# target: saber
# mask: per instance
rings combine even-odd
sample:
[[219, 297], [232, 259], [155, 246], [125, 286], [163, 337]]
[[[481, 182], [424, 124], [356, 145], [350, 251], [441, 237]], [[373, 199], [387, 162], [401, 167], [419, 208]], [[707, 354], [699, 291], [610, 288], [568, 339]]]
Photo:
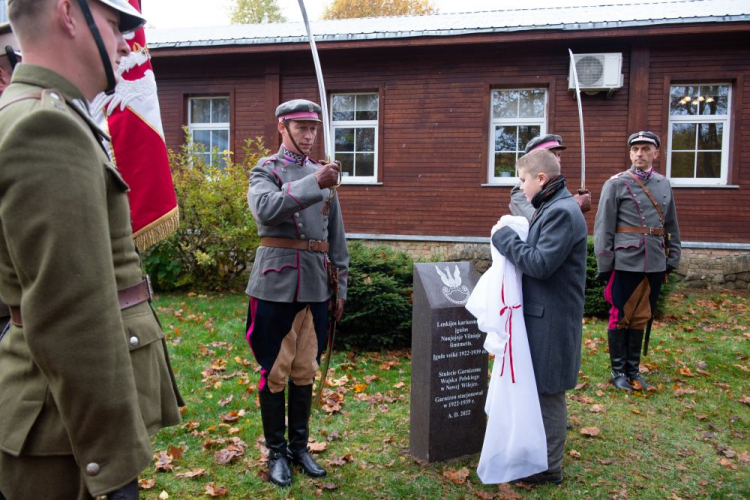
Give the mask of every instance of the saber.
[[[329, 115], [324, 81], [317, 48], [303, 0], [298, 0], [305, 27], [308, 37], [313, 58], [320, 98], [323, 125], [325, 162], [330, 163], [333, 158], [331, 147]], [[315, 407], [320, 405], [323, 389], [326, 382], [332, 356], [333, 346], [337, 323], [335, 315], [338, 299], [338, 291], [334, 289], [327, 347], [322, 366], [320, 382], [315, 399]], [[336, 189], [341, 183], [343, 175], [339, 166], [338, 184], [330, 189], [329, 195], [322, 213], [327, 214], [330, 203], [336, 193]]]
[[581, 149], [581, 186], [579, 193], [583, 194], [586, 190], [585, 185], [585, 150], [584, 127], [581, 98], [580, 93], [579, 79], [578, 78], [574, 55], [571, 49], [569, 49], [570, 57], [576, 92], [576, 97], [578, 109], [580, 127]]
[[330, 141], [330, 132], [329, 115], [324, 81], [315, 40], [311, 30], [304, 2], [304, 0], [298, 0], [308, 38], [309, 40], [315, 68], [322, 111], [324, 138], [324, 150], [327, 164], [333, 158]]

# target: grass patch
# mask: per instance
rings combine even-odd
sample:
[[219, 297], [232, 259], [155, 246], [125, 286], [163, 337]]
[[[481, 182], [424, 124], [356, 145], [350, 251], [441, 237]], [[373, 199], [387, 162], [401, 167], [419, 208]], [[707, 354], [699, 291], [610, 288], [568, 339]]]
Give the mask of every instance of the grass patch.
[[[585, 321], [583, 355], [579, 388], [568, 393], [569, 417], [574, 429], [569, 431], [564, 464], [565, 482], [560, 486], [523, 487], [506, 485], [482, 485], [476, 474], [478, 455], [445, 463], [421, 465], [408, 455], [409, 431], [410, 351], [335, 353], [326, 402], [330, 411], [314, 410], [311, 429], [319, 461], [328, 469], [329, 476], [315, 481], [295, 470], [292, 488], [280, 489], [267, 482], [261, 442], [262, 432], [256, 392], [257, 368], [243, 333], [247, 303], [245, 295], [162, 295], [155, 304], [169, 343], [171, 356], [186, 406], [182, 425], [162, 430], [154, 439], [154, 465], [142, 475], [142, 498], [157, 498], [165, 491], [171, 499], [207, 498], [206, 491], [226, 488], [229, 498], [450, 498], [750, 498], [750, 390], [748, 386], [750, 362], [749, 294], [678, 290], [667, 300], [667, 312], [653, 327], [650, 355], [642, 360], [650, 383], [658, 385], [658, 392], [627, 394], [615, 391], [608, 383], [608, 360], [605, 323], [599, 320]], [[597, 427], [601, 433], [592, 439], [579, 433], [583, 427]]]

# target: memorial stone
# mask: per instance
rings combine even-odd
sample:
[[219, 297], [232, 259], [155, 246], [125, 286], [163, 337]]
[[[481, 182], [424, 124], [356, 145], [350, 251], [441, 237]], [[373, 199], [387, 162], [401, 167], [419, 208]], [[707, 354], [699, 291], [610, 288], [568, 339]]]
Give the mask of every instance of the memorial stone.
[[482, 447], [486, 423], [484, 408], [488, 376], [488, 356], [483, 347], [485, 334], [477, 329], [477, 320], [465, 309], [465, 305], [478, 280], [478, 275], [468, 261], [414, 264], [414, 292], [412, 338], [411, 412], [410, 419], [410, 452], [415, 458], [429, 462], [441, 461], [479, 452]]

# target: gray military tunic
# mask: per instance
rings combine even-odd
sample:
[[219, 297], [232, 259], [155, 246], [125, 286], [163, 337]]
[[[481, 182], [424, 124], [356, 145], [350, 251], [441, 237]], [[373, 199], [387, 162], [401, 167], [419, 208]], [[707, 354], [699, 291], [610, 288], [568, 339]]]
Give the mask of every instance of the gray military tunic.
[[[321, 166], [307, 158], [302, 164], [282, 146], [277, 154], [260, 160], [258, 164], [251, 172], [248, 194], [248, 203], [258, 226], [259, 237], [284, 238], [309, 241], [327, 241], [330, 245], [328, 254], [333, 265], [339, 269], [339, 298], [346, 299], [349, 258], [338, 195], [333, 197], [328, 215], [321, 214], [330, 190], [320, 188], [313, 173]], [[246, 292], [250, 296], [264, 300], [278, 302], [322, 302], [330, 298], [332, 292], [328, 286], [325, 253], [317, 252], [260, 246], [257, 253]]]
[[522, 216], [530, 221], [533, 216], [535, 209], [531, 203], [527, 200], [522, 188], [522, 183], [520, 182], [511, 189], [509, 208], [512, 215], [517, 216]]
[[[681, 252], [681, 243], [673, 193], [668, 179], [654, 171], [649, 179], [641, 181], [658, 203], [664, 216], [663, 226], [652, 202], [634, 179], [626, 172], [621, 172], [605, 182], [600, 198], [594, 226], [594, 238], [596, 259], [599, 273], [605, 273], [614, 270], [637, 272], [664, 272], [667, 267], [678, 268]], [[656, 228], [663, 228], [665, 232], [671, 234], [669, 257], [665, 255], [665, 238], [661, 236], [627, 232], [617, 233], [617, 226]], [[635, 173], [635, 166], [629, 169]]]

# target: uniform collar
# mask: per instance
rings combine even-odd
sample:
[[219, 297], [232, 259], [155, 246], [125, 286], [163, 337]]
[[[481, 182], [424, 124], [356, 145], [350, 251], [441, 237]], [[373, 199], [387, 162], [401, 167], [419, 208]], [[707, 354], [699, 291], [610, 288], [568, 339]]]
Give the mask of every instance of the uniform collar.
[[292, 162], [300, 166], [304, 166], [309, 158], [308, 156], [301, 155], [293, 152], [288, 149], [282, 145], [279, 151], [279, 157], [283, 158], [285, 157]]
[[78, 100], [86, 104], [86, 100], [80, 90], [71, 82], [59, 74], [49, 69], [44, 67], [26, 63], [21, 63], [14, 70], [11, 82], [27, 84], [45, 88], [55, 89], [62, 93], [68, 101]]
[[642, 171], [637, 168], [633, 165], [631, 165], [631, 169], [630, 169], [639, 179], [644, 180], [649, 180], [652, 176], [654, 174], [654, 170], [653, 167], [652, 167], [646, 171]]

